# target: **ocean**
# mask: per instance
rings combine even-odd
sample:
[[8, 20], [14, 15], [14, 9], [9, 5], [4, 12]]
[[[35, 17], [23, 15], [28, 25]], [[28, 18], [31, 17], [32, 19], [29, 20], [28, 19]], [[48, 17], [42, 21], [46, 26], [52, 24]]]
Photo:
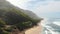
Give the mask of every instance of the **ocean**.
[[60, 34], [60, 18], [45, 18], [44, 21], [43, 19], [41, 24], [43, 27], [42, 34]]

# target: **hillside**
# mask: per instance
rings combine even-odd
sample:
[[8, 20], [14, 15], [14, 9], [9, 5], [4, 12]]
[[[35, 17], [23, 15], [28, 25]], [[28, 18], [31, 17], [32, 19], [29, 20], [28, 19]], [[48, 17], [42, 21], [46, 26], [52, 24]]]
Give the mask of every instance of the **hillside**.
[[37, 26], [37, 23], [41, 21], [41, 18], [37, 18], [39, 17], [31, 11], [21, 9], [15, 6], [8, 2], [4, 0], [0, 0], [0, 34], [4, 34], [12, 32], [13, 30], [17, 28], [19, 31], [23, 31], [27, 29], [34, 27], [32, 26]]

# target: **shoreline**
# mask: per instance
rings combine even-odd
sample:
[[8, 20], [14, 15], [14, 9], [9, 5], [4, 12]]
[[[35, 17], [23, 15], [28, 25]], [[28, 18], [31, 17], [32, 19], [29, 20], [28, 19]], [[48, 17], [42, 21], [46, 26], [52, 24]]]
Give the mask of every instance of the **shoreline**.
[[24, 33], [27, 34], [41, 34], [42, 32], [42, 27], [40, 22], [40, 25], [36, 26], [38, 27], [34, 27], [30, 29], [29, 29]]

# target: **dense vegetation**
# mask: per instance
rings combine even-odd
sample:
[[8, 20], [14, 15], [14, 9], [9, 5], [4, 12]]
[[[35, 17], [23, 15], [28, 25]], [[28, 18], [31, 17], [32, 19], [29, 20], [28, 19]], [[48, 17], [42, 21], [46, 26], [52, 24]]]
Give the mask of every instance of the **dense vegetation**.
[[[38, 16], [36, 16], [37, 18], [34, 17], [35, 14], [30, 11], [28, 11], [26, 12], [26, 10], [20, 9], [10, 4], [10, 3], [6, 2], [5, 0], [0, 0], [4, 2], [1, 2], [1, 4], [0, 4], [0, 34], [9, 34], [10, 32], [12, 32], [13, 29], [16, 29], [16, 28], [19, 29], [20, 31], [23, 31], [27, 29], [32, 28], [33, 26], [37, 26], [37, 23], [42, 20], [40, 18], [38, 19]], [[31, 17], [30, 13], [33, 14]], [[4, 3], [5, 2], [5, 3]], [[29, 13], [30, 12], [30, 13]], [[35, 19], [34, 18], [35, 18]]]
[[[37, 24], [40, 20], [39, 19], [37, 20], [34, 19], [29, 17], [29, 16], [21, 12], [20, 10], [16, 9], [12, 8], [14, 9], [9, 10], [11, 9], [8, 10], [0, 9], [0, 29], [1, 33], [6, 31], [8, 34], [8, 31], [11, 32], [9, 31], [13, 29], [16, 28], [17, 28], [21, 31], [25, 30], [32, 27], [37, 25]], [[11, 27], [5, 29], [6, 25], [9, 26]], [[5, 30], [7, 29], [11, 29], [9, 30]]]

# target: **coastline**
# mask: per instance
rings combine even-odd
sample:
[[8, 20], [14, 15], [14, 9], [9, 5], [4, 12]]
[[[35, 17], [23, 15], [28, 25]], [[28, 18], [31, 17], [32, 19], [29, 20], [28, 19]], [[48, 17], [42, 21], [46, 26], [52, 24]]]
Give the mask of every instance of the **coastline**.
[[29, 29], [24, 33], [27, 34], [41, 34], [42, 30], [42, 28], [41, 24], [36, 27], [32, 27], [34, 28]]

